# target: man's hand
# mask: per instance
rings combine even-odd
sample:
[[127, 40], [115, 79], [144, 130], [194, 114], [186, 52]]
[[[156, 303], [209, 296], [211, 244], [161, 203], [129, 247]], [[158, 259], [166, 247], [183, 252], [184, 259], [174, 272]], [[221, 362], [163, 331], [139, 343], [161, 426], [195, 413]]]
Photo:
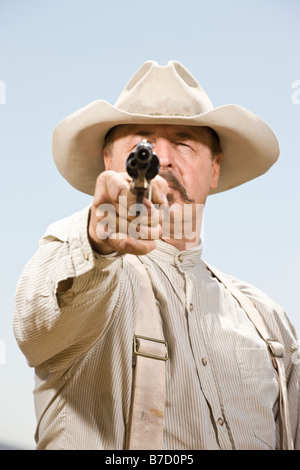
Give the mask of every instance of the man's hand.
[[[89, 236], [91, 245], [94, 250], [101, 254], [108, 254], [113, 252], [128, 253], [138, 255], [146, 254], [155, 248], [155, 241], [161, 234], [161, 215], [159, 210], [154, 205], [168, 204], [166, 197], [168, 190], [168, 183], [158, 175], [151, 181], [152, 193], [152, 201], [144, 198], [143, 205], [143, 212], [139, 215], [131, 210], [136, 202], [136, 197], [130, 190], [131, 179], [127, 173], [122, 173], [111, 171], [105, 171], [99, 175], [96, 184], [94, 199], [91, 209], [89, 228]], [[134, 220], [139, 220], [136, 226]], [[130, 235], [133, 231], [135, 236]]]

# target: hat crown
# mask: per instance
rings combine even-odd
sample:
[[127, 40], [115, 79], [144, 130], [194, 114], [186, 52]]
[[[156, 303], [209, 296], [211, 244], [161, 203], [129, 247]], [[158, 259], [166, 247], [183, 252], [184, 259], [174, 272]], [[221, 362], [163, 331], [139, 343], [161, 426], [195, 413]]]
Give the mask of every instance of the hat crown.
[[125, 87], [115, 105], [118, 108], [129, 113], [157, 116], [195, 116], [204, 113], [213, 109], [213, 105], [207, 95], [192, 75], [177, 61], [169, 61], [167, 65], [161, 66], [155, 61], [146, 61], [133, 76]]

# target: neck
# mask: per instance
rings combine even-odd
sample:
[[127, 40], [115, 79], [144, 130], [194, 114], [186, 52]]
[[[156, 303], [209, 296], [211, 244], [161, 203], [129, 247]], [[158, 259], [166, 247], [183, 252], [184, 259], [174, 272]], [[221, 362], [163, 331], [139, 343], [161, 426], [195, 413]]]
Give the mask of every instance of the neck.
[[185, 250], [193, 248], [199, 245], [200, 241], [200, 234], [198, 234], [193, 241], [192, 239], [192, 241], [184, 239], [160, 239], [163, 241], [173, 246], [179, 250], [180, 251], [185, 251]]
[[[183, 251], [198, 246], [200, 242], [201, 229], [203, 216], [204, 204], [189, 204], [184, 206], [184, 211], [182, 211], [182, 206], [177, 204], [168, 208], [166, 214], [163, 211], [162, 224], [162, 235], [161, 240], [175, 247], [180, 251]], [[172, 214], [170, 217], [170, 208]]]

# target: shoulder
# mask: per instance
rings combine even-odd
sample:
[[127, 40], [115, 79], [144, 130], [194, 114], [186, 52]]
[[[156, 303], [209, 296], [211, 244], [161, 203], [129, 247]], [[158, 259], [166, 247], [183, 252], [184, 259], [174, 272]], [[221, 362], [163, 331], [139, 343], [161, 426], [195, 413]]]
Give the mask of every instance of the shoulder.
[[[274, 339], [281, 340], [286, 344], [293, 345], [293, 349], [297, 342], [297, 336], [294, 327], [284, 309], [263, 291], [252, 284], [228, 274], [222, 273], [214, 268], [212, 270], [221, 275], [229, 284], [233, 285], [236, 289], [250, 300], [263, 319], [271, 335], [274, 335]], [[212, 268], [209, 265], [208, 268]]]
[[71, 239], [82, 231], [85, 233], [87, 227], [89, 215], [89, 207], [85, 207], [85, 208], [67, 217], [54, 222], [49, 225], [46, 230], [39, 244], [41, 244], [56, 240], [63, 242], [70, 242]]

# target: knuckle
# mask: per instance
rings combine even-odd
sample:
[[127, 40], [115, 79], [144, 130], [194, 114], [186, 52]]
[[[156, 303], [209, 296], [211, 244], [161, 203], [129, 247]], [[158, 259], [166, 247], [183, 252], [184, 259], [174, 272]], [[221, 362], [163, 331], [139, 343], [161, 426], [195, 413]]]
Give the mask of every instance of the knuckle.
[[105, 178], [105, 173], [107, 172], [101, 172], [98, 176], [96, 181], [96, 185], [101, 184], [102, 184]]
[[156, 181], [157, 185], [162, 189], [166, 189], [168, 188], [168, 184], [166, 180], [162, 177], [159, 175], [157, 175], [154, 179], [153, 181]]

